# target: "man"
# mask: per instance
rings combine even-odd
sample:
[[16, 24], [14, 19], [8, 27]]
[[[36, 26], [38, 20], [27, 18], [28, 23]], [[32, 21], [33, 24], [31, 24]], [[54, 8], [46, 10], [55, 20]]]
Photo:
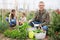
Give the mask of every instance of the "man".
[[36, 24], [42, 24], [40, 25], [44, 28], [43, 29], [47, 31], [48, 29], [48, 27], [46, 26], [49, 22], [49, 13], [45, 10], [44, 6], [45, 8], [44, 2], [42, 1], [40, 1], [38, 6], [39, 8], [40, 9], [36, 11], [35, 16], [35, 17], [31, 23], [30, 21], [30, 25], [33, 26], [34, 26], [32, 22], [34, 22]]

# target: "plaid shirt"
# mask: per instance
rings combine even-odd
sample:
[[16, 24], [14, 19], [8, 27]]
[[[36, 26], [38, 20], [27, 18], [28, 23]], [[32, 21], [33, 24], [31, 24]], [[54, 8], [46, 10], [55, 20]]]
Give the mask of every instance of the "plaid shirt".
[[37, 10], [39, 11], [36, 11], [34, 20], [40, 22], [42, 22], [43, 26], [44, 25], [49, 23], [49, 13], [44, 9], [43, 11]]

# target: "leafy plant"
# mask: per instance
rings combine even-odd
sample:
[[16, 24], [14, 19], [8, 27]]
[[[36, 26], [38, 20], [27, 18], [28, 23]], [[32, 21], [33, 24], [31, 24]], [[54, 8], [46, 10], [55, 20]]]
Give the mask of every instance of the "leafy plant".
[[6, 20], [2, 19], [2, 15], [0, 15], [0, 31], [1, 33], [8, 29], [9, 27], [8, 21], [7, 23]]
[[24, 40], [27, 38], [27, 29], [29, 25], [27, 24], [29, 23], [25, 23], [21, 26], [17, 26], [18, 29], [16, 29], [9, 31], [11, 30], [6, 30], [4, 33], [4, 35], [11, 38], [15, 38], [19, 39]]
[[33, 11], [29, 12], [29, 14], [27, 16], [27, 20], [31, 20], [34, 16], [34, 11]]
[[[60, 32], [60, 14], [58, 14], [54, 11], [53, 11], [51, 16], [52, 16], [51, 22], [53, 23], [49, 25], [51, 26], [50, 27], [48, 31], [48, 34], [51, 38], [51, 40], [58, 40], [56, 33], [56, 32]], [[60, 36], [60, 35], [59, 34], [59, 36]]]
[[10, 31], [12, 30], [6, 30], [4, 33], [5, 36], [12, 38], [18, 38], [16, 37], [20, 36], [20, 32], [18, 30], [14, 29], [15, 30]]
[[27, 37], [27, 29], [29, 26], [29, 24], [25, 22], [22, 26], [19, 26], [19, 29], [18, 27], [20, 34], [19, 38], [22, 39], [26, 39]]
[[8, 29], [8, 23], [6, 22], [2, 22], [1, 20], [0, 25], [0, 32], [3, 32]]
[[11, 31], [10, 30], [6, 30], [4, 33], [5, 36], [10, 37], [11, 35]]
[[9, 17], [10, 12], [9, 12], [4, 16]]
[[20, 32], [17, 30], [12, 30], [11, 33], [10, 37], [13, 38], [18, 38], [16, 37], [20, 36]]
[[35, 30], [32, 32], [39, 33], [44, 32], [42, 30], [38, 29], [36, 30]]

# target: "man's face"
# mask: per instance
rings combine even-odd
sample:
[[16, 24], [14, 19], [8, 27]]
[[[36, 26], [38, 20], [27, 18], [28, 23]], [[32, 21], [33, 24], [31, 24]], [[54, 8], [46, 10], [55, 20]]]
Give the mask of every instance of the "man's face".
[[39, 9], [42, 10], [44, 9], [44, 3], [39, 3]]

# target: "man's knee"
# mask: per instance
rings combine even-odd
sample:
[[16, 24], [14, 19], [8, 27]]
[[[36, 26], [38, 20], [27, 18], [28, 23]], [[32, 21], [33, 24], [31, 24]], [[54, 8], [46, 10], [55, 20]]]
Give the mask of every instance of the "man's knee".
[[42, 27], [43, 29], [44, 30], [48, 31], [48, 26], [44, 26]]

